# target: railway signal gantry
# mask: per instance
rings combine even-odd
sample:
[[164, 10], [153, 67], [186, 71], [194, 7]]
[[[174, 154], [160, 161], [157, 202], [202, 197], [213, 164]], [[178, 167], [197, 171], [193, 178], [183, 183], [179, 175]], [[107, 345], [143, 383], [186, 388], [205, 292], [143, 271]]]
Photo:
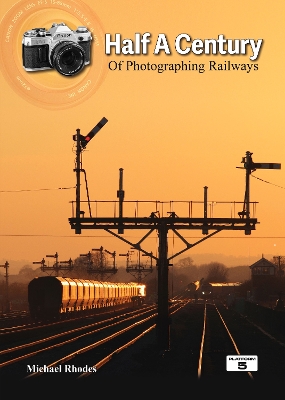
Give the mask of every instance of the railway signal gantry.
[[[233, 216], [227, 218], [213, 217], [213, 211], [209, 217], [208, 212], [208, 188], [204, 186], [204, 200], [199, 202], [189, 201], [125, 201], [123, 186], [123, 168], [119, 169], [119, 189], [117, 193], [118, 200], [112, 202], [104, 201], [90, 201], [85, 170], [82, 167], [82, 153], [88, 142], [84, 136], [80, 135], [81, 130], [77, 129], [77, 134], [72, 137], [76, 143], [76, 164], [74, 170], [76, 174], [76, 201], [71, 201], [73, 213], [69, 221], [71, 228], [77, 234], [81, 234], [82, 230], [104, 230], [128, 244], [133, 248], [152, 258], [157, 263], [158, 277], [158, 301], [157, 334], [158, 348], [163, 351], [170, 349], [170, 327], [168, 285], [168, 270], [172, 259], [180, 254], [201, 243], [219, 232], [227, 230], [235, 230], [244, 231], [245, 235], [250, 235], [258, 223], [257, 219], [251, 216], [251, 211], [255, 212], [256, 202], [249, 201], [249, 178], [252, 171], [260, 167], [251, 160], [252, 153], [248, 152], [243, 160], [246, 173], [246, 186], [244, 202], [213, 202], [209, 204], [226, 203], [235, 208], [239, 203], [243, 203], [243, 210], [237, 213], [237, 217]], [[168, 234], [171, 230], [185, 245], [184, 249], [169, 257], [168, 252]], [[158, 235], [158, 257], [154, 256], [152, 252], [146, 251], [141, 245], [154, 231]], [[180, 234], [182, 230], [200, 230], [204, 236], [199, 240], [191, 244]], [[137, 243], [132, 243], [122, 235], [129, 230], [136, 230], [147, 231]], [[81, 201], [80, 192], [80, 172], [85, 174], [87, 201]], [[114, 216], [101, 216], [97, 209], [111, 202]], [[200, 204], [203, 208], [203, 217], [193, 217], [193, 207]], [[93, 130], [97, 133], [108, 121], [104, 117]], [[92, 215], [91, 205], [96, 208], [96, 216]], [[130, 205], [134, 205], [134, 215], [130, 213]], [[86, 211], [82, 208], [88, 208], [89, 216], [85, 217]], [[128, 212], [122, 211], [124, 207], [128, 208]], [[144, 215], [140, 216], [138, 207]]]

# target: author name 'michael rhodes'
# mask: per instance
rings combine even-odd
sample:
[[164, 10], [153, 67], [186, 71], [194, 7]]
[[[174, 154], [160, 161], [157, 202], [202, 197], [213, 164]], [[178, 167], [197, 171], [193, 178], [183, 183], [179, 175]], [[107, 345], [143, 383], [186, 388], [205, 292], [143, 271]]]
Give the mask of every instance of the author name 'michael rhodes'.
[[30, 373], [58, 373], [62, 372], [67, 373], [77, 373], [90, 372], [88, 373], [96, 372], [96, 367], [92, 367], [85, 365], [84, 367], [80, 367], [72, 365], [61, 365], [54, 367], [50, 367], [46, 365], [41, 366], [37, 365], [27, 365], [27, 372]]

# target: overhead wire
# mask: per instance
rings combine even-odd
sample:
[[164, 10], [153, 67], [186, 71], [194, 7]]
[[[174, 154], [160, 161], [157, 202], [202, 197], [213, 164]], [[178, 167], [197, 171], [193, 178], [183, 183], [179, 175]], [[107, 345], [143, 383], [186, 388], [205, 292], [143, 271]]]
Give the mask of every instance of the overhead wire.
[[68, 187], [50, 188], [33, 189], [29, 189], [11, 190], [0, 190], [1, 193], [16, 192], [28, 192], [41, 191], [58, 190], [67, 190], [76, 188], [76, 186], [71, 186], [73, 187]]
[[[81, 238], [85, 239], [86, 238], [99, 238], [97, 237], [104, 238], [112, 238], [112, 236], [108, 235], [87, 235], [81, 236], [67, 235], [63, 235], [41, 234], [0, 234], [0, 237], [5, 237], [3, 236], [10, 237], [60, 237], [65, 238], [63, 237]], [[232, 236], [227, 237], [225, 236], [221, 236], [217, 237], [212, 237], [208, 239], [247, 239], [245, 240], [254, 239], [285, 239], [285, 236], [261, 236], [252, 237], [246, 236], [248, 237]], [[187, 237], [187, 236], [184, 238], [189, 239], [196, 239], [196, 238], [200, 239], [202, 237], [200, 236], [195, 236]], [[137, 238], [137, 236], [131, 235], [127, 235], [124, 237], [133, 238]], [[157, 243], [157, 236], [155, 237], [148, 237], [151, 239], [155, 239]]]
[[254, 175], [251, 175], [252, 177], [259, 180], [272, 185], [280, 188], [285, 189], [285, 187], [278, 185], [274, 184], [270, 182], [260, 178]]

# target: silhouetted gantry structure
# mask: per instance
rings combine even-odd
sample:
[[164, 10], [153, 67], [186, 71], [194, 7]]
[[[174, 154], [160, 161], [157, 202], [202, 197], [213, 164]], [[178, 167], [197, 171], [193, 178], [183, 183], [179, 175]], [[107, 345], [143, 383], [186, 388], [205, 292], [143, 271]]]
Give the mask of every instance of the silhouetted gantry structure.
[[41, 261], [33, 262], [33, 264], [39, 264], [41, 265], [40, 269], [44, 272], [46, 272], [50, 275], [54, 273], [55, 273], [55, 276], [59, 276], [59, 272], [62, 271], [72, 271], [74, 267], [73, 262], [70, 257], [70, 259], [66, 261], [59, 261], [59, 256], [57, 252], [53, 255], [46, 255], [46, 257], [50, 258], [54, 258], [55, 260], [52, 266], [46, 265], [46, 262], [44, 258]]
[[[116, 266], [116, 252], [111, 252], [105, 249], [101, 245], [101, 247], [96, 249], [92, 249], [93, 253], [89, 251], [88, 253], [84, 254], [80, 254], [80, 256], [85, 258], [85, 263], [87, 267], [87, 272], [91, 275], [93, 275], [95, 279], [100, 279], [101, 281], [105, 280], [107, 276], [111, 276], [117, 273], [118, 270]], [[105, 253], [109, 254], [113, 259], [113, 267], [109, 267], [106, 262]], [[99, 253], [99, 258], [95, 259], [94, 255]]]
[[[126, 258], [126, 272], [131, 274], [131, 275], [135, 277], [139, 284], [143, 279], [144, 278], [149, 274], [153, 272], [152, 262], [153, 258], [153, 256], [151, 252], [150, 261], [150, 266], [146, 266], [148, 265], [142, 263], [141, 260], [140, 255], [140, 251], [138, 251], [138, 259], [136, 263], [132, 263], [131, 260], [131, 256], [133, 253], [133, 251], [128, 251], [127, 253], [123, 254], [119, 254], [119, 256], [125, 256]], [[144, 256], [148, 256], [145, 254], [141, 255]]]
[[[249, 202], [249, 178], [251, 173], [259, 165], [252, 162], [252, 153], [248, 152], [242, 161], [246, 172], [246, 186], [244, 202], [209, 202], [208, 197], [208, 188], [204, 186], [204, 201], [124, 201], [123, 178], [123, 168], [119, 169], [119, 187], [116, 201], [90, 201], [86, 183], [87, 201], [82, 201], [80, 195], [80, 172], [84, 173], [86, 178], [85, 171], [82, 167], [82, 153], [90, 139], [108, 122], [104, 117], [86, 137], [81, 136], [79, 128], [73, 138], [76, 142], [76, 163], [74, 170], [76, 174], [76, 201], [72, 201], [72, 216], [68, 221], [76, 234], [81, 234], [82, 230], [95, 230], [102, 229], [128, 244], [135, 249], [156, 261], [158, 272], [158, 304], [157, 331], [158, 345], [162, 351], [169, 349], [170, 341], [169, 324], [170, 326], [168, 290], [168, 269], [172, 259], [220, 232], [227, 230], [244, 231], [245, 235], [250, 235], [258, 223], [257, 219], [250, 216], [255, 212], [257, 202]], [[184, 249], [169, 257], [168, 252], [168, 234], [171, 230], [185, 245]], [[142, 246], [143, 242], [155, 231], [158, 235], [158, 256], [154, 256], [152, 252], [146, 251]], [[189, 243], [180, 232], [199, 229], [205, 236], [193, 243]], [[138, 242], [132, 243], [122, 235], [129, 230], [136, 230], [147, 231]], [[219, 204], [223, 209], [226, 205], [230, 205], [231, 216], [227, 218], [213, 217]], [[198, 217], [193, 216], [195, 206], [202, 216]], [[236, 209], [240, 203], [243, 204], [243, 209], [240, 213]], [[106, 216], [106, 205], [111, 206], [108, 214], [114, 216]], [[95, 217], [92, 213], [93, 205], [95, 209]], [[90, 212], [87, 218], [85, 208]], [[100, 213], [100, 206], [104, 212]]]

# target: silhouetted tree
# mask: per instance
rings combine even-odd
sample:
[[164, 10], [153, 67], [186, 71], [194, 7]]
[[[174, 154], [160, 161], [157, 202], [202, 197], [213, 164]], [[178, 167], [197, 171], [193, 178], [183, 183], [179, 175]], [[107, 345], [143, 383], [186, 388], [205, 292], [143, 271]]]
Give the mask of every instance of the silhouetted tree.
[[213, 262], [209, 264], [209, 268], [207, 278], [206, 276], [206, 281], [211, 282], [227, 282], [228, 280], [228, 268], [223, 264], [217, 262]]
[[187, 268], [192, 267], [194, 266], [194, 262], [193, 261], [190, 257], [187, 257], [179, 260], [178, 261], [175, 265], [175, 267], [180, 268]]
[[88, 265], [88, 260], [84, 257], [78, 257], [74, 260], [73, 265], [73, 269], [71, 272], [67, 272], [66, 275], [66, 276], [70, 276], [74, 278], [83, 279], [92, 279], [88, 273], [87, 271]]
[[[174, 281], [180, 286], [179, 282], [182, 283], [182, 281], [185, 287], [188, 283], [189, 283], [194, 280], [194, 281], [198, 279], [198, 269], [191, 258], [190, 257], [186, 257], [186, 258], [181, 259], [176, 263], [174, 264], [173, 271]], [[183, 275], [184, 276], [179, 279], [179, 275]]]
[[248, 265], [244, 265], [242, 266], [236, 266], [228, 268], [228, 272], [229, 272], [228, 276], [228, 280], [231, 282], [244, 282], [250, 279], [251, 274], [250, 269]]
[[285, 266], [285, 256], [275, 256], [270, 261], [277, 266], [277, 272], [276, 270], [277, 275], [282, 277], [284, 276]]
[[45, 275], [41, 270], [40, 268], [33, 269], [33, 268], [28, 265], [24, 265], [19, 271], [17, 278], [16, 277], [17, 282], [21, 282], [26, 283], [24, 282], [29, 282], [36, 277]]
[[108, 256], [106, 253], [102, 252], [91, 252], [91, 256], [90, 258], [86, 257], [79, 257], [74, 260], [74, 267], [72, 271], [68, 276], [71, 276], [76, 278], [87, 279], [94, 279], [91, 274], [87, 271], [90, 267], [96, 269], [108, 267], [108, 268], [112, 267], [110, 263], [110, 266], [108, 260]]

